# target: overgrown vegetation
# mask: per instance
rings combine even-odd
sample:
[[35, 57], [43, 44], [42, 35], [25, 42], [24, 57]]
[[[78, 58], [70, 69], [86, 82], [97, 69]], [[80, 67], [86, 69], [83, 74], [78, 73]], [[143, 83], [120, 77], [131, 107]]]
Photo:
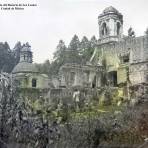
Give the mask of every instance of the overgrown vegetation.
[[0, 129], [1, 140], [6, 143], [16, 143], [26, 147], [33, 148], [42, 148], [46, 147], [55, 148], [66, 148], [64, 147], [73, 148], [96, 148], [99, 146], [120, 145], [128, 145], [129, 148], [140, 145], [148, 135], [148, 111], [146, 102], [133, 107], [131, 106], [124, 106], [108, 105], [104, 106], [100, 105], [94, 105], [93, 100], [91, 104], [84, 104], [80, 110], [76, 110], [67, 104], [63, 103], [58, 104], [52, 108], [52, 104], [47, 103], [44, 98], [30, 100], [24, 96], [19, 97], [18, 91], [14, 87], [12, 92], [9, 88], [2, 87], [3, 96], [1, 100], [1, 131]]

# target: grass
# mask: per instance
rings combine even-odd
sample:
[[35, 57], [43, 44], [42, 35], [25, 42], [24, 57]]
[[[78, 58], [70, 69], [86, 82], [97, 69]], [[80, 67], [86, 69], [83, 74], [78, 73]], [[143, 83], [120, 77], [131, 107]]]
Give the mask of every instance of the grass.
[[115, 111], [122, 111], [123, 107], [121, 106], [110, 105], [108, 106], [98, 106], [94, 108], [93, 109], [89, 108], [87, 110], [79, 112], [74, 112], [70, 113], [70, 116], [74, 119], [82, 119], [80, 118], [84, 119], [82, 118], [97, 117], [103, 115], [107, 114], [106, 115], [114, 114]]

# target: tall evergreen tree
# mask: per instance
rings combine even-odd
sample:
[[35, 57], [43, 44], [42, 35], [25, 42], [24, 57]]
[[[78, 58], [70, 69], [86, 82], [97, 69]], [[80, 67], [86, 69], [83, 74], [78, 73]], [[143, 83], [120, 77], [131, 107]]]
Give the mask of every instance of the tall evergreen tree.
[[0, 43], [0, 71], [2, 71], [10, 73], [12, 70], [15, 64], [15, 59], [10, 48], [8, 43], [6, 42], [4, 43]]
[[92, 37], [90, 41], [88, 40], [86, 36], [84, 36], [81, 41], [81, 47], [80, 45], [81, 49], [80, 51], [82, 51], [80, 53], [82, 54], [80, 54], [82, 58], [81, 59], [81, 63], [86, 64], [90, 59], [97, 44], [97, 40], [95, 36]]
[[95, 48], [97, 44], [97, 40], [95, 36], [92, 36], [90, 40], [90, 44], [91, 48], [95, 49], [93, 48]]
[[66, 63], [67, 59], [67, 48], [63, 40], [60, 40], [56, 48], [56, 52], [54, 53], [54, 57], [53, 61], [50, 66], [50, 73], [49, 71], [50, 74], [48, 75], [57, 75], [59, 70], [62, 65]]
[[89, 55], [89, 51], [91, 50], [90, 43], [87, 37], [85, 36], [84, 36], [81, 41], [80, 47], [79, 54], [81, 57], [81, 62], [82, 64], [86, 63], [87, 59], [88, 61]]
[[56, 48], [56, 52], [54, 54], [54, 60], [62, 60], [63, 62], [65, 55], [66, 49], [67, 49], [65, 44], [63, 40], [60, 40]]
[[80, 48], [82, 52], [90, 48], [90, 43], [87, 37], [85, 36], [84, 36], [81, 41]]
[[79, 50], [80, 46], [80, 42], [78, 36], [76, 35], [74, 35], [68, 47], [69, 50]]
[[79, 54], [80, 47], [80, 43], [79, 39], [77, 35], [74, 35], [71, 41], [70, 42], [69, 47], [68, 45], [67, 58], [67, 63], [75, 63], [80, 64], [81, 63], [81, 59], [79, 58], [81, 58]]
[[13, 51], [15, 59], [15, 64], [17, 64], [19, 62], [20, 58], [20, 52], [22, 48], [21, 42], [19, 40], [15, 45], [13, 49]]

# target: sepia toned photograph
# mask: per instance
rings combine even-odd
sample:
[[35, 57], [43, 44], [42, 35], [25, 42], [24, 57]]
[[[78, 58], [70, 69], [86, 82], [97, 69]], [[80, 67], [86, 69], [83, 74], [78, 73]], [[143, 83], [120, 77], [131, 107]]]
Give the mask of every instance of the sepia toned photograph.
[[0, 3], [0, 101], [0, 148], [148, 148], [148, 0], [43, 0], [1, 0]]

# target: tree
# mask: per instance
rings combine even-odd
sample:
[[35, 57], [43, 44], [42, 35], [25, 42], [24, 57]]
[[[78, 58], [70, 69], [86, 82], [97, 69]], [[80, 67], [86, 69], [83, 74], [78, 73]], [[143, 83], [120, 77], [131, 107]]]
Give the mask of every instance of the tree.
[[148, 35], [148, 27], [145, 32], [145, 35]]
[[4, 43], [4, 47], [7, 51], [8, 50], [9, 53], [10, 51], [10, 47], [8, 43], [6, 42]]
[[49, 75], [50, 71], [50, 61], [48, 60], [47, 59], [44, 63], [40, 64], [36, 64], [36, 68], [37, 67], [39, 72], [45, 74]]
[[66, 63], [67, 59], [67, 48], [63, 40], [60, 40], [56, 48], [56, 52], [54, 53], [54, 57], [52, 62], [50, 66], [49, 73], [50, 77], [52, 75], [57, 75], [61, 66]]
[[97, 40], [95, 36], [92, 37], [90, 41], [89, 41], [87, 37], [85, 36], [82, 38], [81, 43], [77, 35], [74, 35], [71, 40], [67, 48], [63, 40], [60, 40], [56, 48], [56, 51], [55, 51], [53, 60], [51, 64], [50, 65], [49, 76], [53, 75], [57, 75], [60, 68], [60, 67], [66, 63], [84, 64], [90, 59], [97, 44]]
[[80, 46], [80, 42], [78, 36], [76, 35], [74, 35], [68, 47], [69, 50], [79, 50]]
[[87, 62], [90, 57], [90, 53], [89, 53], [91, 49], [90, 43], [87, 37], [85, 36], [84, 36], [81, 41], [80, 46], [79, 54], [81, 57], [81, 63], [83, 63], [83, 64]]
[[15, 65], [15, 59], [13, 53], [10, 48], [8, 43], [6, 42], [4, 43], [0, 43], [0, 71], [9, 72], [7, 73], [11, 72]]
[[90, 48], [90, 43], [87, 37], [85, 36], [84, 36], [81, 41], [80, 46], [80, 48], [83, 54], [83, 50], [84, 51]]
[[66, 59], [67, 57], [67, 61], [65, 62], [70, 63], [75, 63], [80, 64], [81, 63], [80, 54], [79, 56], [80, 47], [80, 43], [79, 39], [77, 35], [74, 35], [71, 41], [70, 40], [70, 44], [69, 44], [66, 56], [67, 56]]
[[80, 48], [80, 54], [82, 58], [80, 59], [82, 59], [81, 63], [86, 64], [86, 62], [90, 60], [90, 59], [97, 44], [97, 40], [95, 36], [92, 37], [90, 41], [87, 39], [88, 38], [84, 36], [81, 41]]
[[22, 48], [21, 42], [19, 40], [15, 45], [13, 49], [13, 51], [15, 59], [15, 64], [17, 64], [19, 62], [20, 58], [20, 52]]
[[131, 37], [135, 37], [135, 32], [134, 32], [132, 27], [131, 26], [128, 30], [128, 36]]
[[60, 40], [56, 48], [56, 52], [54, 54], [54, 59], [56, 60], [60, 59], [65, 60], [63, 59], [65, 56], [66, 49], [67, 49], [65, 44], [63, 40]]
[[95, 36], [92, 36], [90, 40], [90, 44], [91, 48], [95, 49], [93, 48], [95, 48], [97, 44], [97, 40]]

